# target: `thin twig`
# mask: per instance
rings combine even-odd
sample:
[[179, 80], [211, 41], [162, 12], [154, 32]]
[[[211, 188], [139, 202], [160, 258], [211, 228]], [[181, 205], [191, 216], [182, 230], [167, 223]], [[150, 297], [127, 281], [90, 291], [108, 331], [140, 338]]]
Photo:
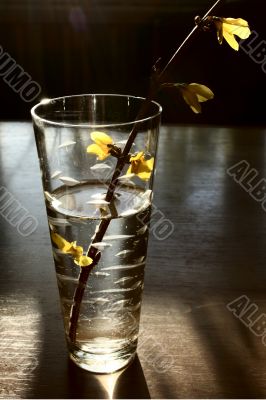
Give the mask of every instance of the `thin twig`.
[[74, 343], [76, 339], [76, 334], [79, 314], [83, 296], [88, 278], [91, 271], [99, 261], [100, 257], [97, 255], [99, 254], [97, 248], [93, 247], [93, 243], [97, 243], [102, 241], [104, 235], [110, 223], [111, 219], [102, 219], [97, 231], [93, 239], [88, 251], [87, 256], [94, 260], [93, 264], [86, 267], [81, 268], [81, 269], [78, 281], [78, 285], [75, 291], [71, 312], [70, 319], [69, 336], [70, 340]]
[[[165, 72], [168, 68], [169, 66], [175, 58], [180, 52], [189, 40], [191, 40], [191, 39], [199, 28], [198, 26], [195, 26], [178, 48], [170, 59], [165, 66], [160, 74], [160, 77], [162, 77]], [[217, 0], [215, 4], [211, 7], [205, 15], [204, 14], [203, 20], [209, 16], [212, 12], [223, 0]]]

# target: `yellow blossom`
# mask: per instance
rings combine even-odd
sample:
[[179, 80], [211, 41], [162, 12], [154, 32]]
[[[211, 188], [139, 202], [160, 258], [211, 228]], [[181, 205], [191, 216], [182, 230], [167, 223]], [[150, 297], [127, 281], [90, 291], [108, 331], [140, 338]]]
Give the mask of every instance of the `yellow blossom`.
[[103, 132], [97, 131], [95, 131], [91, 133], [91, 138], [95, 143], [88, 146], [87, 149], [87, 153], [92, 153], [96, 155], [97, 155], [98, 160], [102, 160], [106, 159], [109, 155], [110, 149], [109, 145], [113, 144], [113, 141], [111, 137]]
[[176, 85], [181, 92], [182, 95], [185, 101], [191, 108], [196, 114], [201, 113], [202, 109], [200, 103], [214, 98], [214, 94], [207, 86], [195, 83], [190, 83], [192, 84], [181, 84], [183, 85], [178, 84]]
[[75, 264], [76, 264], [82, 267], [91, 265], [93, 261], [90, 257], [88, 257], [83, 255], [83, 247], [76, 244], [76, 241], [72, 242], [69, 242], [61, 236], [59, 234], [52, 232], [51, 235], [52, 240], [57, 246], [64, 254], [71, 254], [73, 257]]
[[149, 181], [151, 173], [153, 169], [154, 163], [154, 158], [150, 158], [149, 160], [145, 160], [144, 152], [140, 152], [130, 158], [130, 161], [131, 165], [127, 171], [127, 175], [131, 174], [135, 174], [136, 175], [141, 179], [145, 181]]
[[246, 39], [250, 36], [251, 32], [249, 27], [248, 22], [243, 19], [239, 18], [236, 19], [232, 18], [215, 18], [214, 22], [216, 26], [218, 39], [219, 43], [222, 44], [224, 38], [233, 49], [237, 51], [239, 50], [239, 44], [235, 38], [235, 35], [242, 39]]

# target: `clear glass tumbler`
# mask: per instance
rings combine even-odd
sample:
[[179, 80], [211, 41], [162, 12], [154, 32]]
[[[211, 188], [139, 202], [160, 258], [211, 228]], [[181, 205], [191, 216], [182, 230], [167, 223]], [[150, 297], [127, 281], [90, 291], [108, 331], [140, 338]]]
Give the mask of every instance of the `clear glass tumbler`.
[[[31, 109], [36, 141], [42, 175], [44, 193], [65, 331], [70, 358], [78, 365], [86, 370], [99, 373], [111, 373], [124, 367], [133, 359], [136, 352], [147, 247], [152, 196], [152, 189], [161, 111], [160, 105], [154, 102], [144, 105], [146, 99], [122, 95], [92, 95], [88, 94], [44, 100]], [[129, 155], [125, 156], [125, 147], [130, 134], [134, 133], [134, 139], [129, 148]]]

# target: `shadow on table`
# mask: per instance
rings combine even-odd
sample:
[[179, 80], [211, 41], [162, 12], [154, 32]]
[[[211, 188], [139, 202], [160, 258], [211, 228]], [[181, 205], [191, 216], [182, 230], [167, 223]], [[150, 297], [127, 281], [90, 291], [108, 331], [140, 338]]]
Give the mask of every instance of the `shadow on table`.
[[136, 357], [133, 363], [127, 368], [113, 374], [91, 374], [81, 369], [69, 360], [68, 371], [68, 393], [71, 398], [95, 398], [116, 399], [125, 398], [129, 399], [150, 398], [149, 392], [139, 359]]
[[146, 381], [138, 356], [136, 356], [135, 360], [125, 369], [113, 374], [94, 374], [83, 370], [75, 365], [71, 360], [67, 359], [66, 350], [65, 352], [63, 346], [59, 345], [60, 349], [57, 349], [57, 354], [66, 354], [58, 359], [54, 354], [54, 360], [51, 360], [51, 355], [47, 357], [43, 355], [33, 387], [29, 394], [29, 398], [70, 398], [79, 399], [77, 398], [110, 399], [130, 398], [139, 399], [150, 399], [150, 396]]

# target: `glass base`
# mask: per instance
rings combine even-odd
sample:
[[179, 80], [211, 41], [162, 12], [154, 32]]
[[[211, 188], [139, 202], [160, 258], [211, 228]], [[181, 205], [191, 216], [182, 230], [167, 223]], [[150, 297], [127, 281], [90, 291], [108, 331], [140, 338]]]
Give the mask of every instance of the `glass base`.
[[70, 359], [79, 367], [85, 370], [93, 373], [104, 374], [108, 374], [113, 373], [124, 368], [130, 364], [135, 359], [136, 352], [130, 354], [121, 356], [121, 352], [112, 353], [102, 355], [89, 353], [81, 350], [75, 350], [69, 353]]

